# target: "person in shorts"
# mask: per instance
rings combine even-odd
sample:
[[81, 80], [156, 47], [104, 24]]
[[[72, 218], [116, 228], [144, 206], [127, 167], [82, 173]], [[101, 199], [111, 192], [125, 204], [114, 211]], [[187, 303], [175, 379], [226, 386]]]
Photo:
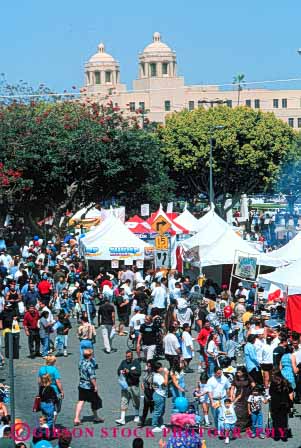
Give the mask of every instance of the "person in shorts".
[[83, 358], [80, 362], [79, 367], [79, 373], [80, 379], [78, 388], [79, 394], [78, 402], [76, 406], [74, 425], [77, 426], [81, 424], [80, 415], [85, 402], [90, 403], [94, 418], [94, 423], [103, 423], [104, 419], [100, 418], [98, 415], [98, 411], [102, 406], [102, 401], [98, 394], [98, 387], [96, 382], [95, 365], [93, 358], [93, 350], [89, 349], [85, 349], [83, 352]]

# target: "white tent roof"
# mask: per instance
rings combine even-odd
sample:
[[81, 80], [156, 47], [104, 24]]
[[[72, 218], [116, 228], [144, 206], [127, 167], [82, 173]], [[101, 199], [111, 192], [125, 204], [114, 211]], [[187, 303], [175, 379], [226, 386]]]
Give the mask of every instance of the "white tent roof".
[[109, 216], [105, 221], [84, 237], [80, 239], [81, 250], [87, 260], [109, 260], [113, 259], [128, 260], [144, 259], [144, 249], [151, 246], [141, 240], [136, 236], [117, 218], [113, 216]]
[[269, 253], [268, 256], [272, 257], [272, 258], [281, 260], [284, 264], [292, 262], [298, 260], [301, 256], [301, 232], [299, 232], [296, 236], [285, 245], [282, 247]]
[[237, 256], [255, 256], [260, 264], [269, 266], [278, 267], [281, 263], [267, 256], [266, 254], [262, 254], [235, 233], [229, 225], [224, 221], [211, 209], [206, 215], [199, 220], [200, 230], [197, 234], [192, 237], [181, 242], [184, 251], [188, 251], [192, 249], [197, 248], [200, 262], [203, 267], [207, 266], [225, 264], [232, 264], [237, 262]]
[[285, 267], [278, 268], [274, 272], [267, 274], [260, 275], [259, 278], [277, 285], [284, 289], [288, 288], [289, 294], [297, 294], [301, 293], [301, 258], [290, 265]]
[[89, 205], [89, 206], [82, 209], [77, 212], [72, 216], [72, 220], [81, 220], [82, 215], [84, 215], [85, 213], [84, 219], [90, 219], [97, 218], [101, 217], [101, 211], [94, 207], [89, 209], [87, 213], [86, 212], [89, 207], [91, 207], [91, 205]]
[[192, 215], [190, 211], [185, 208], [185, 210], [178, 216], [174, 219], [175, 223], [180, 225], [186, 229], [190, 232], [197, 232], [199, 229], [199, 220]]

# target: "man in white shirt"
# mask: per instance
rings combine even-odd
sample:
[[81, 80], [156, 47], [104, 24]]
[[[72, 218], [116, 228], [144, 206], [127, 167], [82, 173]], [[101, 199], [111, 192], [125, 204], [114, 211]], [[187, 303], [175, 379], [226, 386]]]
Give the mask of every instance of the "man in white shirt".
[[139, 306], [135, 306], [134, 310], [134, 314], [130, 321], [129, 325], [131, 334], [132, 333], [136, 333], [135, 334], [138, 338], [140, 327], [145, 321], [145, 314], [143, 314], [141, 313], [141, 309]]
[[167, 295], [165, 287], [163, 287], [159, 281], [156, 281], [155, 286], [151, 294], [151, 296], [153, 299], [153, 308], [158, 308], [159, 310], [163, 310], [167, 307], [166, 306]]
[[221, 406], [226, 397], [229, 397], [230, 391], [230, 387], [231, 385], [228, 379], [224, 376], [221, 368], [217, 366], [214, 370], [214, 374], [207, 382], [209, 392], [208, 393], [212, 408], [212, 413], [214, 417], [215, 426], [218, 431], [220, 431], [222, 427], [220, 420]]
[[266, 341], [265, 342], [264, 334], [264, 330], [265, 329], [261, 328], [256, 331], [256, 333], [257, 337], [254, 344], [258, 361], [260, 365], [262, 362], [263, 348]]
[[169, 328], [169, 332], [163, 339], [163, 344], [166, 361], [167, 359], [170, 365], [170, 368], [172, 368], [174, 364], [179, 358], [180, 352], [181, 354], [180, 345], [177, 337], [175, 334], [177, 330], [174, 326]]
[[8, 269], [12, 266], [13, 266], [13, 262], [12, 258], [8, 253], [7, 255], [6, 249], [2, 249], [1, 252], [0, 257], [0, 261], [3, 261], [3, 265]]

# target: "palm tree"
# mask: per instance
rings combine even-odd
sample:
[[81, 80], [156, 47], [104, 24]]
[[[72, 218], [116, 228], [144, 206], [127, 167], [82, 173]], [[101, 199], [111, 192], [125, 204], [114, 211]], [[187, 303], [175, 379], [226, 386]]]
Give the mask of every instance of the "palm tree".
[[243, 89], [244, 82], [245, 78], [245, 75], [243, 74], [239, 74], [233, 78], [233, 84], [236, 85], [237, 85], [238, 99], [237, 103], [239, 107], [240, 101], [240, 93]]

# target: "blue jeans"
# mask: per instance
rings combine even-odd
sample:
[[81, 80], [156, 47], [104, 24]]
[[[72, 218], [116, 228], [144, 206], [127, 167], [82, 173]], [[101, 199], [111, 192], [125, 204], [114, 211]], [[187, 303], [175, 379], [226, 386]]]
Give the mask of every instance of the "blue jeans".
[[39, 338], [41, 339], [42, 351], [42, 357], [44, 357], [48, 355], [49, 350], [49, 346], [50, 340], [49, 335], [48, 335], [43, 338]]
[[166, 398], [162, 396], [155, 392], [154, 391], [153, 398], [154, 404], [154, 408], [152, 416], [152, 426], [154, 427], [161, 426], [163, 423], [163, 416], [165, 412], [165, 404]]
[[58, 353], [61, 353], [63, 351], [64, 347], [64, 335], [57, 335], [56, 338], [56, 349]]
[[220, 421], [221, 409], [220, 407], [215, 409], [216, 408], [211, 407], [213, 417], [214, 421], [215, 427], [219, 432], [223, 426], [223, 423], [221, 419]]
[[210, 356], [208, 356], [208, 376], [211, 377], [214, 375], [214, 369], [216, 365], [216, 362], [214, 358]]
[[54, 403], [41, 402], [41, 405], [40, 405], [42, 413], [47, 419], [47, 424], [49, 428], [51, 428], [53, 427], [54, 419], [54, 414], [55, 408]]
[[257, 412], [253, 412], [251, 413], [252, 429], [252, 433], [255, 435], [259, 435], [263, 430], [263, 416], [262, 411]]
[[229, 333], [230, 329], [229, 324], [223, 324], [222, 327], [221, 327], [224, 333], [226, 340], [226, 342], [229, 338]]

